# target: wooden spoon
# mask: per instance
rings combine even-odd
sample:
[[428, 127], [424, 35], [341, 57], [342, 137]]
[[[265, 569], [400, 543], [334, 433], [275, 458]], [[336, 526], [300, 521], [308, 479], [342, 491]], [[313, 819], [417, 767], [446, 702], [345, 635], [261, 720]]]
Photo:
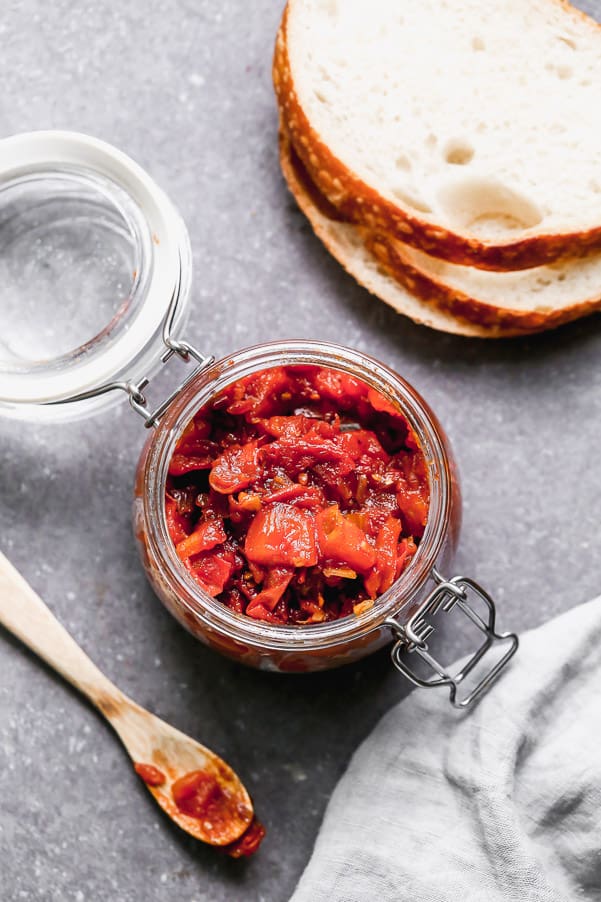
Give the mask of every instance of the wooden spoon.
[[219, 756], [141, 707], [126, 696], [95, 666], [6, 557], [0, 551], [0, 623], [84, 694], [100, 711], [118, 734], [149, 790], [163, 810], [185, 831], [208, 844], [223, 847], [234, 843], [228, 851], [235, 857], [255, 851], [264, 833], [254, 818], [253, 807], [248, 793], [236, 774]]

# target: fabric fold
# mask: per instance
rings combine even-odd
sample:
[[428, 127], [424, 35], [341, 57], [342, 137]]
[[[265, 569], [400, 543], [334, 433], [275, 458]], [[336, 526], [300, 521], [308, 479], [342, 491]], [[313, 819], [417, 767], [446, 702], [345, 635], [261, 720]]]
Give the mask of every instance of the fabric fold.
[[461, 713], [450, 707], [445, 690], [418, 690], [386, 714], [354, 756], [330, 801], [314, 852], [290, 902], [514, 902], [569, 902], [574, 899], [601, 901], [601, 601], [596, 599], [522, 636], [520, 648], [507, 671], [472, 713]]

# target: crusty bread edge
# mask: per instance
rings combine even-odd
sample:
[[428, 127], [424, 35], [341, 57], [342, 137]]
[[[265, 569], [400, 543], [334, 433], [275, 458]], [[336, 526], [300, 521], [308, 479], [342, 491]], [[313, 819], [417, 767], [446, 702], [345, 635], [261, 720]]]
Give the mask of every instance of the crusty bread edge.
[[[300, 104], [292, 75], [287, 44], [287, 26], [289, 7], [295, 0], [288, 0], [277, 36], [273, 64], [273, 81], [280, 112], [296, 151], [321, 193], [343, 213], [345, 219], [391, 235], [425, 252], [451, 262], [496, 271], [524, 269], [552, 262], [563, 256], [601, 248], [601, 226], [578, 232], [524, 234], [519, 238], [496, 244], [485, 242], [468, 233], [455, 232], [425, 220], [383, 197], [343, 164], [320, 139]], [[559, 4], [565, 11], [578, 15], [599, 28], [595, 21], [575, 8], [566, 0], [548, 0]]]
[[[601, 307], [601, 295], [573, 303], [563, 308], [552, 310], [521, 310], [508, 307], [502, 307], [483, 301], [460, 290], [415, 265], [403, 250], [402, 244], [395, 239], [381, 233], [372, 233], [363, 229], [364, 242], [367, 248], [405, 288], [427, 303], [433, 304], [456, 316], [482, 326], [503, 329], [517, 329], [523, 332], [536, 332], [555, 328], [598, 311]], [[578, 265], [574, 259], [573, 265]]]
[[[524, 329], [487, 327], [466, 321], [445, 310], [421, 300], [406, 289], [384, 265], [372, 257], [357, 231], [356, 226], [331, 217], [319, 208], [291, 162], [289, 141], [284, 129], [280, 129], [280, 162], [283, 175], [289, 189], [299, 207], [310, 223], [314, 232], [329, 252], [358, 283], [397, 311], [421, 325], [459, 336], [483, 338], [497, 338], [512, 337], [524, 334]], [[348, 241], [343, 238], [350, 229], [355, 235], [354, 247], [349, 251]]]
[[[358, 281], [365, 285], [365, 277], [357, 277], [357, 266], [348, 265], [348, 254], [340, 254], [340, 241], [335, 241], [335, 226], [352, 228], [368, 253], [376, 259], [389, 279], [393, 279], [431, 312], [435, 307], [444, 315], [467, 324], [485, 329], [488, 337], [506, 337], [513, 335], [529, 334], [553, 328], [601, 310], [601, 296], [578, 302], [559, 310], [549, 311], [527, 311], [499, 307], [472, 297], [422, 269], [411, 260], [401, 242], [381, 233], [373, 233], [369, 230], [344, 221], [339, 212], [327, 199], [319, 195], [318, 190], [296, 155], [282, 122], [280, 126], [280, 159], [285, 178], [300, 207], [309, 219], [319, 237], [333, 254]], [[387, 300], [396, 308], [415, 319], [412, 313]], [[339, 250], [335, 253], [330, 246], [334, 242]], [[314, 221], [319, 217], [319, 229]], [[428, 325], [434, 323], [418, 319]]]

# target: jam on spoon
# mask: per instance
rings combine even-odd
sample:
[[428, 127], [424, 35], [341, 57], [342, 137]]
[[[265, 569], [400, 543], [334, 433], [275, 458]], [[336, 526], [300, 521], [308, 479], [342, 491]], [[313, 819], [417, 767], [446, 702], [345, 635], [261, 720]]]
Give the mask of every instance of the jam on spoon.
[[[158, 718], [125, 696], [92, 662], [18, 572], [0, 552], [0, 623], [84, 694], [108, 720], [122, 741], [134, 763], [135, 768], [160, 806], [182, 829], [203, 842], [220, 847], [236, 858], [255, 851], [265, 833], [254, 818], [253, 806], [247, 791], [234, 771], [212, 751]], [[182, 785], [189, 799], [182, 810], [176, 803], [175, 796], [180, 797]], [[205, 799], [204, 810], [201, 801], [193, 802], [196, 781], [201, 798]], [[203, 774], [203, 778], [189, 780], [190, 774]]]

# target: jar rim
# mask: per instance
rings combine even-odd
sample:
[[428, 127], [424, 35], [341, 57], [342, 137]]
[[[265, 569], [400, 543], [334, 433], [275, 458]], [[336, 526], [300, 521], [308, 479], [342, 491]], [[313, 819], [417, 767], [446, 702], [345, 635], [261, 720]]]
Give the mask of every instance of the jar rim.
[[[263, 343], [240, 350], [216, 362], [185, 387], [169, 408], [153, 435], [144, 466], [142, 499], [147, 540], [160, 569], [162, 579], [174, 585], [179, 600], [196, 620], [235, 641], [274, 650], [294, 652], [323, 648], [372, 633], [389, 618], [409, 609], [413, 600], [431, 576], [444, 544], [449, 527], [452, 496], [451, 485], [451, 463], [445, 448], [444, 434], [433, 412], [415, 389], [397, 373], [376, 359], [359, 351], [332, 343], [307, 340], [287, 340]], [[277, 366], [298, 364], [324, 366], [343, 371], [362, 379], [397, 405], [412, 427], [426, 459], [430, 490], [430, 505], [425, 531], [412, 562], [391, 587], [378, 598], [370, 610], [358, 616], [347, 616], [330, 622], [305, 626], [266, 623], [234, 612], [206, 593], [182, 566], [168, 533], [165, 512], [165, 486], [168, 467], [176, 442], [196, 411], [231, 383], [252, 373]]]

